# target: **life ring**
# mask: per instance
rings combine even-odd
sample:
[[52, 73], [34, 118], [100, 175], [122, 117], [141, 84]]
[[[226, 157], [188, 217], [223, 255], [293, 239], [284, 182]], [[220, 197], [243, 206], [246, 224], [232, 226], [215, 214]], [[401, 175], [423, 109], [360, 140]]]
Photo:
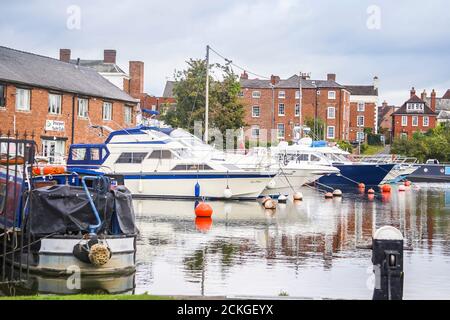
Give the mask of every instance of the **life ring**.
[[41, 166], [33, 167], [33, 169], [32, 171], [34, 175], [47, 175], [64, 174], [66, 171], [66, 167], [64, 166], [44, 165], [46, 166]]

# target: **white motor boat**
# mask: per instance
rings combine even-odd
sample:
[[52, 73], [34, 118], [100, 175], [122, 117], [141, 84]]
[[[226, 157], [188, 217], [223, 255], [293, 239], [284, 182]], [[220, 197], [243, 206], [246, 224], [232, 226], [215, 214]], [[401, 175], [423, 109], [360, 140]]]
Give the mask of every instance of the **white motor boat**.
[[108, 168], [108, 173], [123, 176], [125, 186], [130, 190], [134, 197], [194, 198], [231, 199], [254, 199], [258, 197], [273, 178], [277, 175], [278, 171], [253, 171], [245, 170], [227, 162], [221, 162], [197, 158], [189, 148], [160, 131], [147, 127], [138, 127], [130, 129], [115, 131], [110, 134], [104, 144], [75, 144], [71, 146], [67, 164], [69, 169], [84, 170], [104, 170]]

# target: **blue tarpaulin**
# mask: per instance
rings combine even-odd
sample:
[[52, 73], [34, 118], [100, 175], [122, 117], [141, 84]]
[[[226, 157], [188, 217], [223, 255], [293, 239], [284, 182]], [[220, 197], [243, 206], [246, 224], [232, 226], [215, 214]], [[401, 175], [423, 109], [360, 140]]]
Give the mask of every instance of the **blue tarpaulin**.
[[152, 110], [148, 109], [142, 109], [142, 112], [145, 113], [152, 115], [159, 115], [159, 112], [157, 111]]

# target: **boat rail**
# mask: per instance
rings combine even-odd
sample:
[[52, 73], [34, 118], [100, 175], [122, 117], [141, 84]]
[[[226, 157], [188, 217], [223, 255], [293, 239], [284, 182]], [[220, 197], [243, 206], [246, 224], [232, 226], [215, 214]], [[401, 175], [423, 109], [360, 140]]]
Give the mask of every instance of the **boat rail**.
[[391, 155], [385, 154], [387, 155], [352, 155], [351, 158], [354, 162], [377, 163], [375, 164], [387, 163], [404, 164], [413, 165], [418, 163], [418, 159], [414, 157], [409, 157], [398, 155]]

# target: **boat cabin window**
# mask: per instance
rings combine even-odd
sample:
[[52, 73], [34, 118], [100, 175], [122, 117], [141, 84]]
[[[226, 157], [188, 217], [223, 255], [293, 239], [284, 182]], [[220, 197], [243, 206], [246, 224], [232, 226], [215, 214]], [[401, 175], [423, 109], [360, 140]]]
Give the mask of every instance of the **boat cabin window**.
[[90, 160], [98, 161], [101, 160], [100, 155], [100, 149], [98, 148], [91, 148], [90, 151]]
[[134, 164], [138, 163], [142, 163], [145, 158], [147, 155], [147, 153], [135, 152], [136, 153], [126, 152], [124, 153], [122, 153], [116, 161], [115, 163], [134, 163]]
[[309, 155], [307, 154], [299, 154], [297, 158], [297, 161], [309, 161]]
[[313, 154], [311, 156], [311, 160], [309, 161], [321, 161], [321, 158]]
[[147, 159], [172, 159], [173, 157], [173, 156], [170, 150], [153, 150], [153, 152], [151, 152]]
[[72, 160], [77, 161], [81, 161], [86, 160], [87, 149], [85, 148], [73, 148], [71, 151], [71, 156]]
[[212, 169], [209, 165], [205, 164], [178, 164], [180, 165], [176, 165], [172, 170], [173, 171], [197, 171], [212, 170]]
[[3, 213], [6, 201], [6, 184], [0, 182], [0, 213]]

